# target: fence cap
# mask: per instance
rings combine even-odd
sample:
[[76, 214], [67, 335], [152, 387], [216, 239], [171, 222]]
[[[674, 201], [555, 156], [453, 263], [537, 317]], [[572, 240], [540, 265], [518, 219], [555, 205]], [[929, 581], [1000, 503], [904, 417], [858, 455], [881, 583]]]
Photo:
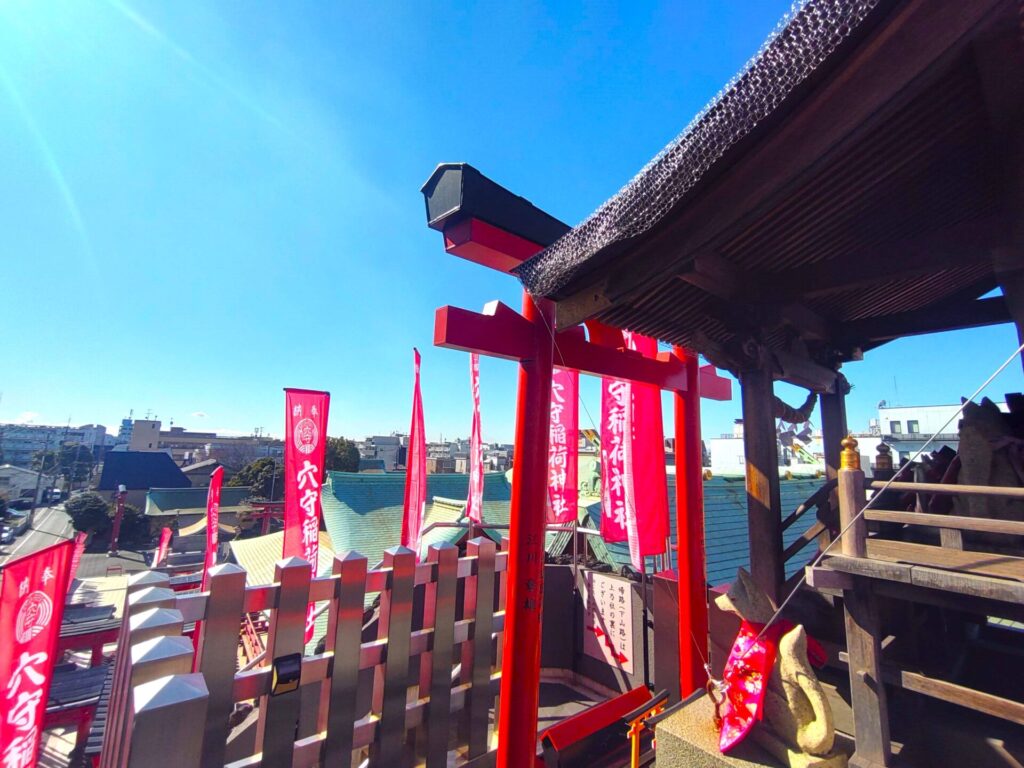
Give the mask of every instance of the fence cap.
[[184, 703], [201, 701], [208, 698], [209, 694], [205, 681], [201, 672], [182, 675], [171, 675], [137, 686], [133, 692], [134, 709], [136, 714], [155, 711]]
[[210, 568], [208, 572], [211, 579], [220, 576], [240, 575], [244, 577], [246, 573], [245, 569], [234, 563], [221, 563]]
[[129, 618], [129, 628], [131, 632], [165, 626], [182, 625], [184, 622], [182, 614], [179, 610], [166, 608], [152, 608]]
[[130, 575], [128, 579], [128, 590], [132, 591], [146, 587], [161, 586], [168, 586], [170, 581], [169, 576], [166, 574], [153, 571], [142, 571]]
[[130, 649], [132, 666], [144, 663], [154, 662], [171, 658], [175, 658], [185, 655], [191, 656], [193, 651], [192, 639], [182, 636], [160, 636], [134, 644]]
[[840, 459], [840, 469], [847, 469], [860, 470], [860, 455], [858, 449], [858, 441], [851, 435], [849, 435], [841, 441], [842, 449]]

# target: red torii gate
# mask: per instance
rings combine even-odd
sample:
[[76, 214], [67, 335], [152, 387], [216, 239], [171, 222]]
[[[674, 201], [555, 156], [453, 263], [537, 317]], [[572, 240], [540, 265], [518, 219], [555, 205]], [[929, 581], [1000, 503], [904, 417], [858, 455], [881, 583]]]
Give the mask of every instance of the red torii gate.
[[[535, 760], [538, 717], [545, 518], [548, 466], [548, 436], [552, 372], [555, 365], [598, 376], [625, 379], [657, 385], [674, 393], [679, 621], [680, 690], [683, 697], [706, 683], [701, 655], [707, 656], [708, 612], [706, 588], [699, 397], [730, 400], [732, 382], [717, 375], [713, 366], [699, 366], [695, 356], [681, 347], [650, 360], [633, 351], [601, 345], [602, 327], [592, 326], [590, 342], [577, 328], [555, 332], [554, 304], [544, 299], [536, 300], [524, 291], [521, 314], [499, 302], [491, 302], [482, 314], [445, 305], [436, 311], [434, 345], [519, 361], [515, 441], [516, 455], [510, 514], [510, 546], [498, 732], [497, 768], [532, 766]], [[539, 217], [551, 218], [468, 167], [440, 165], [425, 186], [429, 224], [443, 232], [447, 252], [504, 272], [541, 250], [543, 246], [475, 216], [472, 208], [509, 206], [516, 209], [513, 218], [535, 232]], [[431, 198], [440, 187], [444, 205], [443, 216], [431, 217]], [[457, 171], [458, 189], [451, 186], [451, 171]], [[472, 205], [465, 198], [470, 194], [478, 196]], [[550, 229], [550, 221], [540, 220], [539, 225]]]

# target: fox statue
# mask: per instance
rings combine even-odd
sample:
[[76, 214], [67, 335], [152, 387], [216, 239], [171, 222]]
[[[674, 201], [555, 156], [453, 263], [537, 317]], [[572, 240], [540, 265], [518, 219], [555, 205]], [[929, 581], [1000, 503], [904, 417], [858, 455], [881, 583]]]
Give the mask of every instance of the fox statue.
[[[716, 604], [721, 610], [737, 614], [744, 622], [726, 667], [726, 683], [730, 684], [730, 674], [743, 690], [727, 696], [738, 716], [739, 724], [730, 723], [728, 715], [723, 725], [723, 750], [742, 739], [748, 729], [757, 743], [790, 768], [846, 768], [847, 756], [835, 749], [835, 735], [831, 708], [808, 658], [808, 636], [802, 626], [778, 622], [763, 630], [776, 612], [775, 606], [744, 569], [740, 569], [737, 578], [726, 593], [716, 598]], [[760, 678], [756, 665], [758, 660], [771, 665], [766, 686]], [[760, 721], [753, 714], [748, 703], [762, 695]], [[775, 651], [773, 664], [765, 649]], [[725, 728], [734, 728], [731, 742]], [[821, 653], [820, 646], [811, 641], [817, 653]], [[753, 694], [749, 683], [755, 681]]]

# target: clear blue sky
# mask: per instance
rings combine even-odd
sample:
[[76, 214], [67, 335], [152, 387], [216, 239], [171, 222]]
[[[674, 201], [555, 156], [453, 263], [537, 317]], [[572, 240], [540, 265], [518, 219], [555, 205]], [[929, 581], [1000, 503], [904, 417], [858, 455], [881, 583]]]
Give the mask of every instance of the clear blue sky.
[[[6, 0], [0, 3], [0, 257], [3, 289], [0, 420], [115, 424], [133, 408], [192, 429], [281, 433], [284, 385], [328, 389], [334, 394], [330, 433], [354, 436], [409, 427], [412, 346], [422, 349], [426, 422], [430, 436], [468, 434], [470, 401], [466, 355], [431, 348], [433, 309], [446, 303], [476, 308], [495, 297], [519, 307], [516, 281], [443, 254], [440, 235], [427, 229], [419, 187], [440, 161], [466, 161], [570, 224], [581, 220], [629, 179], [740, 69], [787, 9], [788, 3], [714, 0], [655, 3], [253, 3], [246, 0], [174, 3], [133, 0]], [[852, 367], [851, 423], [863, 427], [879, 399], [911, 403], [952, 401], [967, 393], [1016, 347], [1015, 334], [1005, 327], [892, 344]], [[488, 441], [512, 439], [516, 368], [504, 361], [483, 361], [483, 434]], [[705, 407], [706, 433], [726, 431], [739, 409], [736, 402]], [[1023, 389], [1020, 367], [1015, 364], [996, 392]], [[590, 410], [597, 416], [594, 385], [584, 389]]]

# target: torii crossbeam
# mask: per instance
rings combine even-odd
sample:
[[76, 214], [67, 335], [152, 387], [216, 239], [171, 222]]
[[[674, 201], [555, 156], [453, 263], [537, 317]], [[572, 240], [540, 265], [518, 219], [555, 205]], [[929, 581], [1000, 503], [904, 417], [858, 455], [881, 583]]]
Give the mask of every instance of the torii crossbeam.
[[[522, 768], [535, 763], [539, 696], [545, 519], [548, 465], [548, 434], [552, 373], [556, 365], [590, 374], [652, 384], [674, 392], [677, 482], [677, 569], [679, 576], [679, 637], [681, 694], [685, 696], [705, 683], [701, 655], [707, 652], [707, 606], [705, 569], [699, 398], [730, 399], [732, 382], [718, 375], [712, 366], [699, 366], [696, 357], [682, 348], [650, 360], [633, 351], [601, 345], [599, 338], [588, 342], [580, 327], [555, 333], [554, 305], [524, 293], [521, 314], [496, 301], [479, 313], [448, 306], [436, 310], [434, 344], [439, 346], [518, 361], [519, 367], [515, 441], [515, 462], [510, 513], [508, 579], [498, 730], [497, 768]], [[522, 231], [541, 232], [536, 240], [553, 239], [562, 225], [466, 166], [440, 166], [424, 187], [431, 226], [444, 232], [446, 251], [505, 272], [542, 248], [539, 243], [477, 218], [470, 209], [489, 207], [491, 221], [507, 218]], [[441, 210], [441, 216], [432, 216], [432, 205]]]

